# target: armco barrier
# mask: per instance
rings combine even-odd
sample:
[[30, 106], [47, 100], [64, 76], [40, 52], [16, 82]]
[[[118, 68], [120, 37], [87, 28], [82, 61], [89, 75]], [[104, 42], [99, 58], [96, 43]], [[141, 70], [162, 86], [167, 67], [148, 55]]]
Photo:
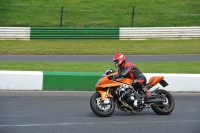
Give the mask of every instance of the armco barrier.
[[112, 28], [77, 28], [55, 27], [0, 27], [0, 40], [5, 39], [19, 39], [24, 40], [24, 39], [28, 40], [33, 39], [118, 39], [122, 40], [143, 39], [183, 39], [200, 38], [200, 26], [192, 26], [190, 27], [134, 27]]
[[119, 39], [119, 28], [66, 28], [58, 27], [52, 28], [41, 28], [33, 27], [32, 26], [31, 31], [30, 39]]
[[30, 40], [30, 27], [0, 27], [0, 40]]
[[[68, 91], [69, 90], [86, 91], [95, 90], [95, 85], [98, 79], [101, 77], [102, 73], [86, 72], [41, 72], [35, 71], [37, 72], [31, 71], [0, 71], [0, 90], [53, 90], [64, 90]], [[175, 74], [153, 73], [144, 73], [148, 80], [153, 76], [164, 76], [164, 79], [170, 84], [165, 89], [169, 91], [175, 92], [179, 91], [184, 92], [200, 92], [200, 87], [198, 86], [200, 79], [200, 74]], [[155, 86], [158, 87], [162, 87], [159, 85]]]
[[127, 27], [123, 28], [120, 28], [120, 40], [143, 39], [187, 39], [196, 38], [200, 38], [200, 27], [198, 26], [194, 27], [139, 27], [131, 28]]

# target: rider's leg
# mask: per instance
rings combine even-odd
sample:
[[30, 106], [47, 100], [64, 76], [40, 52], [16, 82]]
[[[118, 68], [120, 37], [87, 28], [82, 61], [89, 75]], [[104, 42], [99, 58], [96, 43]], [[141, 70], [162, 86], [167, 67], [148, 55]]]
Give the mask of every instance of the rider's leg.
[[136, 79], [133, 81], [133, 85], [135, 89], [137, 89], [144, 98], [148, 99], [151, 95], [151, 94], [148, 89], [144, 88], [144, 87], [146, 84], [146, 78], [141, 78], [143, 79]]
[[146, 98], [147, 100], [150, 96], [151, 98], [151, 93], [147, 88], [143, 88], [144, 93], [145, 91]]

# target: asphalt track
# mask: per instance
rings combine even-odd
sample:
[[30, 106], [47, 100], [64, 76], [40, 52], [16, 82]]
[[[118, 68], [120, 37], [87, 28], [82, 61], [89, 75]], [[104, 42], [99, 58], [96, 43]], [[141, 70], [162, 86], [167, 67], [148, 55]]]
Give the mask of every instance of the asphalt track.
[[[43, 62], [112, 62], [113, 56], [111, 55], [0, 55], [0, 61], [23, 61], [30, 62], [28, 61]], [[154, 62], [179, 61], [195, 61], [200, 60], [200, 54], [195, 54], [193, 55], [126, 55], [127, 60], [133, 62]]]
[[[62, 92], [30, 91], [0, 91], [0, 133], [56, 133], [54, 132], [63, 133], [103, 133], [101, 132], [120, 133], [124, 132], [127, 133], [145, 133], [149, 132], [156, 133], [200, 133], [200, 93], [172, 93], [175, 99], [176, 106], [174, 110], [170, 115], [162, 116], [155, 114], [151, 109], [147, 109], [136, 115], [129, 114], [116, 109], [114, 113], [111, 117], [103, 118], [96, 116], [91, 110], [89, 104], [90, 97], [95, 92], [68, 92], [62, 91]], [[21, 61], [52, 62], [108, 62], [112, 61], [112, 56], [108, 55], [97, 55], [93, 56], [89, 55], [81, 56], [83, 55], [0, 55], [0, 61]], [[151, 62], [174, 61], [193, 61], [200, 60], [200, 55], [131, 55], [127, 55], [127, 60], [134, 62]]]
[[164, 116], [158, 115], [154, 113], [151, 109], [147, 109], [140, 113], [136, 115], [129, 114], [125, 112], [122, 112], [116, 109], [114, 113], [111, 117], [102, 118], [95, 115], [91, 110], [89, 105], [89, 101], [91, 96], [94, 92], [69, 92], [65, 91], [59, 92], [35, 91], [0, 91], [0, 133], [104, 133], [151, 133], [200, 133], [200, 93], [171, 93], [174, 97], [176, 105], [174, 111], [170, 115]]

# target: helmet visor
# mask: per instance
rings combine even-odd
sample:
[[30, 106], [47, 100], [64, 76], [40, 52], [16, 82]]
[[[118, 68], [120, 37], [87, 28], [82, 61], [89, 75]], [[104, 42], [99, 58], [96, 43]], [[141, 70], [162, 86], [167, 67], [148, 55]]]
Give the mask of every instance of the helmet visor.
[[115, 66], [116, 68], [120, 68], [118, 66], [118, 60], [114, 60]]

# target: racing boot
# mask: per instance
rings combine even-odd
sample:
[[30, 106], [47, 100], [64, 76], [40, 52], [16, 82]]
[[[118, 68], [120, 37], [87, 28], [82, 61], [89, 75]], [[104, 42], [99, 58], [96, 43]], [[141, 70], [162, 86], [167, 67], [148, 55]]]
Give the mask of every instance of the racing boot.
[[151, 93], [147, 88], [143, 88], [143, 90], [146, 96], [146, 101], [150, 96], [151, 98]]

